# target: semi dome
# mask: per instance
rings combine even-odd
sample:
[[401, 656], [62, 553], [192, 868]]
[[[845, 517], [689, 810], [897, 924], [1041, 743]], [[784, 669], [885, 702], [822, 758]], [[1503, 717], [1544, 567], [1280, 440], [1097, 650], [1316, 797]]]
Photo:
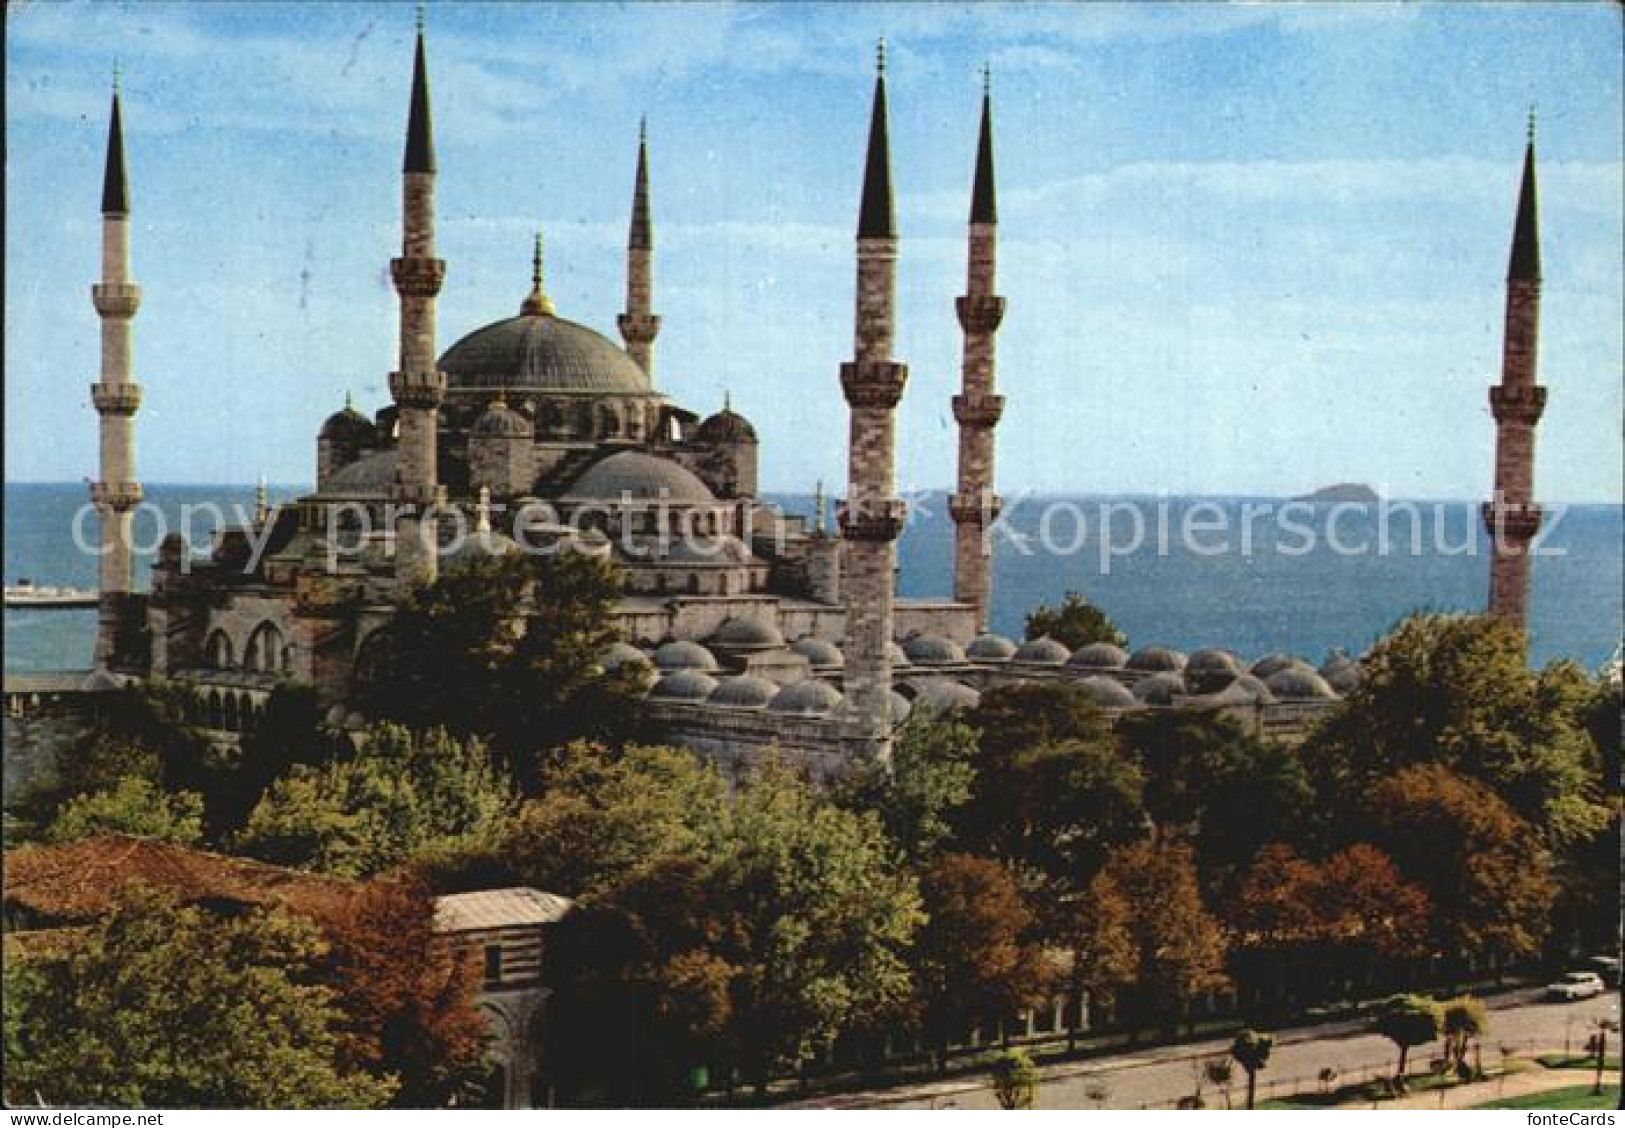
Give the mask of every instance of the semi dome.
[[1061, 665], [1068, 661], [1070, 653], [1064, 645], [1053, 639], [1046, 636], [1041, 638], [1025, 642], [1018, 648], [1013, 657], [1014, 662], [1041, 665]]
[[825, 715], [836, 709], [842, 702], [842, 694], [828, 683], [815, 679], [806, 679], [779, 690], [768, 706], [770, 712], [799, 715]]
[[971, 641], [965, 649], [965, 656], [973, 661], [988, 662], [999, 662], [1011, 660], [1017, 649], [1016, 645], [1009, 639], [999, 635], [989, 633], [980, 635]]
[[604, 336], [584, 326], [550, 314], [536, 313], [508, 318], [479, 328], [454, 343], [439, 359], [438, 368], [446, 374], [448, 390], [518, 389], [545, 392], [648, 395], [653, 392], [648, 376], [630, 356]]
[[1293, 665], [1279, 670], [1263, 681], [1274, 696], [1282, 700], [1334, 699], [1337, 695], [1322, 677], [1312, 669]]
[[694, 438], [697, 442], [707, 444], [758, 444], [758, 438], [754, 429], [747, 419], [725, 406], [722, 411], [708, 417], [699, 424], [694, 433]]
[[1133, 708], [1140, 703], [1129, 689], [1114, 679], [1098, 675], [1082, 679], [1077, 685], [1100, 707], [1110, 709]]
[[716, 501], [714, 494], [697, 476], [675, 462], [636, 451], [620, 451], [600, 460], [587, 469], [564, 493], [565, 499], [591, 499], [617, 501], [627, 494], [635, 500], [666, 500], [696, 504], [710, 504]]
[[798, 640], [790, 646], [791, 651], [807, 659], [810, 665], [816, 669], [839, 669], [844, 667], [844, 657], [839, 648], [829, 641], [810, 636]]
[[1138, 682], [1132, 688], [1132, 694], [1141, 704], [1164, 706], [1173, 704], [1175, 696], [1183, 696], [1185, 692], [1184, 682], [1179, 673], [1164, 670]]
[[715, 706], [746, 709], [761, 709], [766, 707], [780, 691], [775, 684], [759, 677], [748, 675], [738, 675], [721, 680], [709, 698], [707, 704]]
[[717, 669], [717, 661], [709, 650], [697, 643], [685, 639], [664, 644], [655, 651], [654, 660], [656, 667], [663, 671], [672, 671], [686, 669], [709, 671]]
[[966, 659], [965, 652], [952, 640], [933, 634], [916, 634], [903, 641], [902, 648], [911, 663], [918, 665], [946, 665], [963, 663]]
[[1185, 666], [1187, 661], [1184, 654], [1176, 650], [1159, 646], [1147, 646], [1135, 652], [1127, 661], [1127, 668], [1140, 671], [1171, 672], [1182, 670]]
[[332, 475], [320, 492], [324, 495], [365, 496], [386, 494], [393, 484], [396, 464], [396, 452], [392, 449], [367, 455], [345, 466]]
[[656, 699], [690, 702], [703, 702], [710, 698], [718, 684], [716, 679], [698, 669], [686, 668], [669, 673], [659, 679], [651, 690], [649, 696]]
[[941, 677], [929, 677], [910, 683], [915, 691], [915, 705], [924, 705], [934, 710], [963, 709], [975, 708], [979, 704], [980, 694], [974, 689], [960, 682]]
[[525, 417], [507, 406], [501, 399], [494, 401], [476, 420], [471, 429], [472, 435], [476, 437], [517, 438], [527, 439], [532, 437], [533, 431], [531, 424]]
[[1120, 647], [1108, 642], [1094, 642], [1080, 648], [1072, 654], [1068, 661], [1068, 665], [1076, 668], [1099, 669], [1122, 669], [1128, 661], [1128, 654]]
[[711, 637], [710, 642], [717, 647], [735, 650], [762, 650], [782, 648], [786, 643], [776, 625], [755, 619], [729, 618], [723, 622]]

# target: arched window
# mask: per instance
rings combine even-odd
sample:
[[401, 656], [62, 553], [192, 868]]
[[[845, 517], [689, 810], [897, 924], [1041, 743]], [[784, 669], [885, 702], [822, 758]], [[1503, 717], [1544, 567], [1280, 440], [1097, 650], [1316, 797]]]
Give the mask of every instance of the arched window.
[[238, 696], [234, 694], [226, 694], [223, 706], [223, 728], [228, 731], [239, 731], [240, 727]]
[[615, 408], [609, 405], [605, 405], [600, 408], [600, 437], [607, 438], [616, 436], [620, 430], [620, 417]]
[[211, 691], [208, 697], [208, 727], [215, 730], [220, 730], [223, 726], [223, 712], [221, 696], [217, 691]]
[[259, 672], [278, 672], [283, 669], [282, 660], [284, 645], [283, 633], [272, 623], [266, 620], [254, 629], [245, 648], [244, 666], [247, 670]]
[[217, 629], [209, 637], [205, 648], [207, 665], [211, 668], [225, 670], [235, 667], [235, 657], [229, 636], [222, 630]]

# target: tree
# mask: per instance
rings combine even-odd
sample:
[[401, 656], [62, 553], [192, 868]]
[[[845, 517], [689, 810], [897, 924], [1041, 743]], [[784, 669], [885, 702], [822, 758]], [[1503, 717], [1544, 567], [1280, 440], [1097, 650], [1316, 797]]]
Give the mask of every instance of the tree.
[[1392, 1041], [1400, 1052], [1394, 1081], [1401, 1090], [1405, 1087], [1408, 1055], [1411, 1048], [1429, 1043], [1439, 1036], [1443, 1023], [1443, 1015], [1438, 1003], [1425, 997], [1412, 994], [1393, 996], [1385, 1005], [1374, 1021], [1372, 1031]]
[[1043, 996], [1049, 978], [1041, 949], [1024, 936], [1035, 921], [1007, 871], [996, 862], [961, 854], [948, 854], [937, 859], [920, 876], [920, 891], [927, 919], [917, 938], [912, 962], [919, 1008], [925, 1031], [936, 1049], [938, 1072], [946, 1071], [948, 1047], [953, 1035], [966, 1029], [986, 1014], [1006, 1014]]
[[238, 848], [249, 855], [279, 864], [312, 868], [347, 877], [370, 876], [404, 862], [415, 852], [437, 843], [492, 834], [503, 824], [511, 805], [511, 785], [479, 739], [456, 740], [441, 729], [419, 735], [384, 722], [366, 730], [354, 755], [319, 766], [299, 765], [267, 791], [236, 841]]
[[1029, 1055], [1019, 1049], [1004, 1050], [994, 1062], [992, 1071], [996, 1101], [1002, 1110], [1031, 1110], [1036, 1108], [1040, 1078], [1037, 1070]]
[[854, 765], [837, 784], [834, 793], [841, 804], [853, 811], [873, 810], [879, 815], [888, 833], [912, 863], [921, 864], [933, 857], [953, 837], [955, 816], [971, 800], [976, 772], [974, 764], [979, 733], [956, 717], [938, 715], [926, 708], [917, 708], [896, 733], [889, 765], [869, 760]]
[[1066, 926], [1062, 939], [1071, 956], [1068, 974], [1069, 1001], [1067, 1018], [1068, 1050], [1075, 1050], [1083, 1003], [1086, 997], [1091, 1008], [1113, 1006], [1121, 990], [1133, 982], [1139, 971], [1140, 954], [1133, 929], [1133, 908], [1109, 873], [1097, 874], [1081, 894], [1067, 901]]
[[1119, 646], [1127, 646], [1127, 638], [1103, 612], [1077, 592], [1068, 591], [1059, 606], [1038, 605], [1025, 618], [1025, 636], [1030, 640], [1047, 637], [1055, 639], [1071, 651], [1092, 643], [1103, 642]]
[[1405, 877], [1423, 887], [1433, 908], [1432, 932], [1436, 947], [1457, 957], [1497, 954], [1515, 957], [1535, 954], [1548, 926], [1552, 901], [1551, 862], [1536, 830], [1518, 816], [1485, 785], [1437, 765], [1408, 767], [1372, 789], [1364, 806], [1374, 844], [1392, 857]]
[[309, 982], [324, 948], [313, 926], [279, 912], [256, 912], [233, 918], [182, 908], [137, 889], [62, 956], [29, 956], [26, 971], [8, 977], [7, 1009], [17, 1014], [17, 1029], [7, 1050], [7, 1098], [74, 1106], [243, 1108], [374, 1107], [388, 1102], [396, 1084], [343, 1064], [338, 1032], [340, 1017], [329, 988]]
[[456, 949], [434, 932], [435, 901], [425, 888], [405, 880], [378, 880], [365, 887], [322, 924], [330, 947], [320, 966], [342, 1017], [337, 1026], [343, 1063], [378, 1078], [398, 1078], [399, 1087], [391, 1103], [398, 1107], [419, 1108], [438, 1107], [473, 1096], [486, 1075], [486, 1025], [474, 1002], [479, 974], [468, 952]]
[[1203, 993], [1222, 988], [1229, 982], [1224, 974], [1225, 941], [1218, 923], [1202, 904], [1191, 849], [1181, 844], [1158, 845], [1142, 842], [1115, 851], [1104, 869], [1132, 907], [1131, 931], [1138, 951], [1139, 978], [1133, 995], [1142, 1017], [1156, 1021], [1172, 1032], [1192, 1001]]
[[157, 784], [138, 775], [119, 779], [111, 788], [77, 796], [66, 803], [46, 830], [45, 840], [52, 843], [63, 843], [108, 833], [123, 833], [194, 845], [202, 839], [203, 798], [194, 792], [167, 793]]
[[1488, 1011], [1480, 1000], [1465, 995], [1443, 1003], [1441, 1027], [1444, 1038], [1446, 1068], [1453, 1068], [1464, 1081], [1471, 1076], [1472, 1071], [1467, 1064], [1466, 1057], [1471, 1043], [1480, 1038], [1489, 1030]]
[[1226, 1110], [1232, 1108], [1230, 1087], [1233, 1080], [1233, 1061], [1228, 1056], [1209, 1059], [1203, 1063], [1203, 1075], [1208, 1082], [1219, 1088], [1224, 1097]]
[[1230, 1056], [1247, 1072], [1247, 1109], [1252, 1110], [1255, 1106], [1257, 1074], [1265, 1068], [1273, 1050], [1274, 1039], [1272, 1035], [1259, 1033], [1248, 1028], [1237, 1034], [1231, 1045]]
[[516, 554], [473, 561], [410, 593], [376, 644], [361, 676], [358, 695], [365, 709], [415, 728], [444, 727], [457, 736], [481, 735], [508, 759], [514, 776], [528, 793], [538, 788], [539, 756], [576, 739], [620, 741], [635, 733], [638, 687], [630, 670], [607, 675], [598, 664], [603, 653], [616, 640], [613, 612], [623, 578], [611, 560], [561, 550], [550, 554]]

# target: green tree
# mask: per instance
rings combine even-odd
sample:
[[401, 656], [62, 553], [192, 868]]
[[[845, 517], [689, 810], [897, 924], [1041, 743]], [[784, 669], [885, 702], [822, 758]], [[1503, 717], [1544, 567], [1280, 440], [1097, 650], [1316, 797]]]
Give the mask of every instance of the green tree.
[[1443, 1024], [1443, 1014], [1439, 1004], [1423, 996], [1411, 994], [1394, 996], [1385, 1005], [1374, 1021], [1371, 1031], [1392, 1041], [1400, 1052], [1394, 1081], [1401, 1090], [1405, 1085], [1409, 1049], [1429, 1043], [1439, 1037]]
[[338, 1030], [340, 1015], [329, 989], [309, 982], [324, 948], [312, 926], [277, 912], [257, 912], [233, 919], [177, 906], [137, 890], [61, 957], [31, 956], [26, 970], [8, 977], [7, 1007], [19, 1022], [7, 1055], [6, 1083], [8, 1099], [78, 1106], [247, 1108], [374, 1107], [388, 1102], [396, 1082], [342, 1066]]
[[76, 796], [64, 805], [46, 830], [45, 840], [52, 843], [63, 843], [107, 833], [121, 833], [161, 839], [187, 845], [196, 845], [202, 838], [203, 798], [194, 792], [167, 793], [156, 783], [137, 775], [118, 780], [112, 788]]
[[923, 707], [915, 710], [900, 728], [894, 740], [890, 765], [867, 761], [854, 766], [837, 784], [834, 793], [841, 804], [854, 811], [875, 810], [889, 833], [912, 863], [921, 864], [934, 856], [953, 838], [955, 816], [971, 800], [976, 773], [974, 763], [979, 733], [956, 717], [938, 715]]
[[1230, 1056], [1247, 1072], [1247, 1110], [1253, 1110], [1255, 1105], [1257, 1074], [1267, 1066], [1274, 1044], [1274, 1036], [1247, 1029], [1237, 1034], [1231, 1045]]
[[920, 874], [920, 890], [927, 919], [918, 936], [912, 961], [918, 1004], [924, 1030], [936, 1048], [938, 1072], [946, 1071], [950, 1040], [988, 1014], [1008, 1014], [1043, 997], [1050, 978], [1041, 949], [1027, 938], [1035, 919], [1006, 870], [996, 862], [961, 854], [944, 854]]
[[459, 736], [481, 735], [510, 760], [515, 779], [529, 792], [538, 788], [539, 756], [579, 738], [620, 741], [635, 734], [638, 687], [632, 670], [609, 675], [598, 666], [601, 655], [616, 640], [613, 611], [623, 580], [613, 561], [574, 552], [515, 554], [472, 561], [413, 591], [404, 601], [362, 670], [358, 695], [365, 709], [419, 730], [439, 726]]
[[1467, 994], [1443, 1003], [1441, 1029], [1444, 1037], [1446, 1066], [1454, 1069], [1463, 1080], [1473, 1076], [1466, 1059], [1471, 1043], [1486, 1034], [1489, 1028], [1488, 1012], [1483, 1002]]
[[1097, 873], [1080, 895], [1069, 897], [1060, 916], [1063, 923], [1059, 939], [1071, 955], [1067, 979], [1069, 994], [1067, 1015], [1068, 1049], [1075, 1051], [1083, 1003], [1086, 997], [1092, 1010], [1113, 1008], [1122, 989], [1133, 983], [1139, 972], [1140, 953], [1134, 931], [1134, 909], [1108, 872]]
[[1030, 640], [1046, 637], [1053, 638], [1072, 651], [1096, 641], [1125, 647], [1128, 640], [1105, 613], [1078, 593], [1069, 591], [1058, 606], [1039, 604], [1025, 618], [1025, 636]]
[[994, 1062], [992, 1072], [996, 1100], [1002, 1110], [1031, 1110], [1037, 1108], [1040, 1079], [1038, 1071], [1028, 1054], [1018, 1048], [1002, 1052]]
[[420, 735], [386, 722], [366, 730], [353, 756], [320, 766], [298, 765], [268, 790], [236, 841], [239, 849], [253, 857], [285, 865], [313, 868], [344, 877], [370, 876], [399, 864], [418, 851], [449, 840], [477, 838], [496, 832], [511, 808], [511, 784], [479, 739], [456, 740], [441, 729]]
[[1363, 807], [1374, 845], [1387, 852], [1407, 879], [1423, 887], [1433, 908], [1432, 930], [1436, 948], [1457, 958], [1495, 954], [1520, 958], [1536, 953], [1549, 924], [1553, 897], [1550, 856], [1536, 831], [1485, 785], [1437, 765], [1408, 767], [1372, 789]]

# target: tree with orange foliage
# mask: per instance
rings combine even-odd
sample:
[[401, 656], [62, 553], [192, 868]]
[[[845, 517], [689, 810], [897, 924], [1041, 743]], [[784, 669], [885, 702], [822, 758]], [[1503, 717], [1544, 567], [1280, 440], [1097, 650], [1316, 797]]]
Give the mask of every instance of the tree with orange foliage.
[[393, 1103], [398, 1107], [439, 1107], [471, 1099], [486, 1077], [486, 1025], [474, 1002], [479, 973], [468, 953], [458, 950], [434, 933], [434, 899], [425, 887], [403, 879], [378, 879], [367, 885], [323, 923], [330, 946], [324, 969], [344, 1019], [341, 1025], [342, 1052], [351, 1064], [377, 1076], [394, 1075], [401, 1083]]

